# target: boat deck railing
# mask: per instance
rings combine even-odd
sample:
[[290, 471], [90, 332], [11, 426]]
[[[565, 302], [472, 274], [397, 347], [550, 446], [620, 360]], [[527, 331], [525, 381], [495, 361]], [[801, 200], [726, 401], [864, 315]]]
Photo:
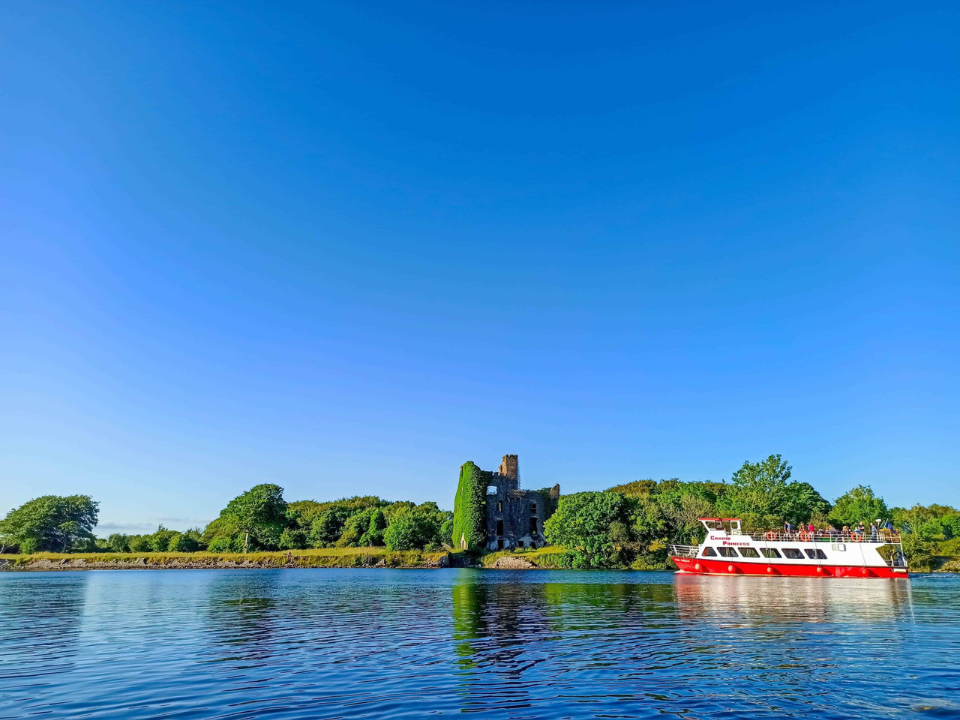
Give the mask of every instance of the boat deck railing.
[[760, 541], [793, 542], [855, 543], [891, 544], [889, 543], [899, 544], [901, 540], [899, 533], [882, 530], [874, 536], [869, 531], [864, 533], [818, 531], [811, 533], [804, 531], [789, 533], [774, 531], [762, 533], [742, 533], [738, 535], [732, 535], [729, 537], [748, 537], [753, 540]]

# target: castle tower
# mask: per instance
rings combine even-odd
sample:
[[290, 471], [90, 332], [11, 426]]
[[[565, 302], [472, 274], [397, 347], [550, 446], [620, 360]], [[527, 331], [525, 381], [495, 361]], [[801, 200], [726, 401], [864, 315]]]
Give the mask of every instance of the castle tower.
[[498, 472], [500, 474], [513, 479], [519, 479], [518, 462], [518, 455], [514, 454], [503, 455], [501, 464]]

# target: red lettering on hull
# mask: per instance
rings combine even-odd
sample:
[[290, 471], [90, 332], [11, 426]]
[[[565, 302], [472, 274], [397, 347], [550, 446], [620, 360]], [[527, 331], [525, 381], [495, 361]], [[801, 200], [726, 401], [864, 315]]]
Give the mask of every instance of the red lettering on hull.
[[900, 579], [909, 578], [907, 568], [873, 567], [832, 565], [770, 563], [733, 561], [683, 557], [670, 557], [682, 572], [692, 574], [719, 575], [752, 575], [774, 577], [780, 576], [801, 577], [875, 578]]

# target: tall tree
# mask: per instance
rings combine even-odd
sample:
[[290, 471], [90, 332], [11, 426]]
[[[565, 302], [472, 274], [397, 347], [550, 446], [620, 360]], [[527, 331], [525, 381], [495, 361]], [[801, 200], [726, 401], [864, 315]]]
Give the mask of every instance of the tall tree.
[[244, 553], [248, 552], [251, 535], [259, 544], [270, 547], [276, 547], [286, 523], [287, 504], [282, 497], [283, 489], [275, 484], [262, 484], [254, 487], [232, 500], [221, 513], [221, 518], [233, 524], [239, 532], [244, 534]]
[[854, 525], [862, 521], [868, 523], [881, 519], [887, 519], [890, 513], [882, 497], [876, 496], [870, 486], [859, 485], [837, 499], [832, 510], [829, 515], [830, 521], [836, 526]]
[[94, 537], [92, 531], [98, 521], [98, 504], [88, 495], [59, 496], [49, 495], [36, 498], [13, 510], [0, 523], [0, 544], [17, 545], [21, 552], [53, 551], [66, 552], [72, 549], [81, 541], [91, 541]]

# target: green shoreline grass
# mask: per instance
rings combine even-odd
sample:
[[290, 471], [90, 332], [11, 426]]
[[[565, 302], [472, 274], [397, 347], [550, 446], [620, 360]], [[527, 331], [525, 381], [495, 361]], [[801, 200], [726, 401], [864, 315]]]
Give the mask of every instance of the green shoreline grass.
[[0, 561], [5, 561], [14, 568], [28, 569], [32, 566], [44, 569], [58, 567], [81, 568], [85, 566], [101, 567], [106, 564], [127, 567], [134, 565], [153, 567], [204, 566], [214, 567], [235, 566], [286, 567], [427, 567], [438, 566], [442, 557], [448, 554], [444, 551], [435, 552], [417, 551], [391, 551], [381, 547], [341, 548], [239, 553], [214, 553], [205, 551], [189, 553], [162, 552], [126, 553], [52, 553], [45, 552], [26, 555], [0, 555]]

